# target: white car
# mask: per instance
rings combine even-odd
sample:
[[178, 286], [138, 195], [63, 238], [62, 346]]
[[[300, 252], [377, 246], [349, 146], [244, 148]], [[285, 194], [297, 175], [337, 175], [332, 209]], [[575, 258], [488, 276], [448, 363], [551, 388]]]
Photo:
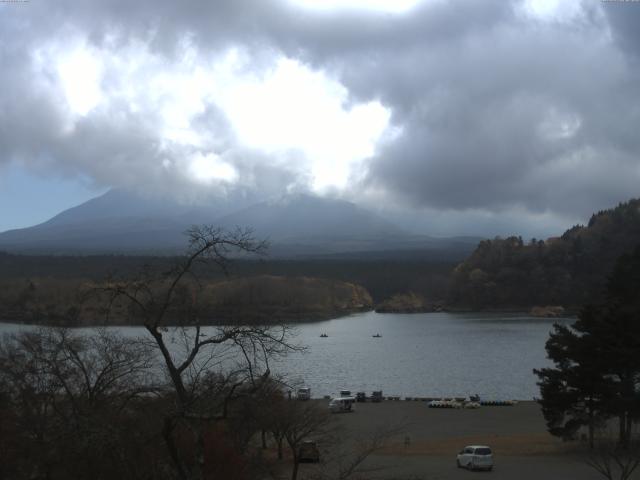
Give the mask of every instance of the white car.
[[477, 445], [472, 445], [470, 446], [466, 446], [457, 456], [456, 462], [458, 467], [460, 468], [464, 467], [470, 470], [486, 470], [491, 471], [493, 468], [493, 458], [491, 449], [487, 446]]

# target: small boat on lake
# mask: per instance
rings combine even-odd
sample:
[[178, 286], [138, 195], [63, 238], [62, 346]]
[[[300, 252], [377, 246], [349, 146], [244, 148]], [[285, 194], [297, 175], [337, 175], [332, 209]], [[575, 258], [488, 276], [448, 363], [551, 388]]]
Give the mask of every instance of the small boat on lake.
[[329, 336], [325, 333], [324, 333], [319, 336], [322, 338], [326, 338]]
[[371, 336], [374, 338], [381, 338], [382, 336], [378, 333], [374, 335]]

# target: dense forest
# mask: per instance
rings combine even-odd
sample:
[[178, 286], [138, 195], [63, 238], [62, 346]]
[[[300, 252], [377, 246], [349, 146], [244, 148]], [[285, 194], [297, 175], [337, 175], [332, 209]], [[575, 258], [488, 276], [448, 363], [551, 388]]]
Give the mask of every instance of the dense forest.
[[[216, 266], [206, 262], [196, 265], [195, 271], [204, 288], [201, 303], [207, 323], [230, 322], [243, 318], [247, 321], [256, 322], [264, 320], [293, 321], [320, 319], [369, 308], [397, 294], [414, 292], [424, 298], [440, 300], [445, 297], [449, 276], [456, 263], [421, 260], [415, 261], [383, 259], [357, 260], [353, 259], [297, 260], [267, 259], [239, 259], [230, 264], [226, 273]], [[171, 257], [107, 256], [31, 256], [0, 253], [0, 318], [6, 321], [69, 324], [78, 314], [77, 306], [81, 300], [84, 306], [83, 318], [76, 320], [82, 324], [100, 323], [104, 316], [95, 300], [86, 300], [86, 292], [112, 278], [131, 279], [151, 270], [157, 273], [168, 272], [179, 259]], [[111, 318], [112, 323], [129, 323], [122, 311], [119, 319]]]
[[[449, 259], [440, 261], [430, 259], [406, 257], [401, 259], [383, 258], [362, 259], [344, 258], [304, 259], [274, 259], [268, 257], [257, 259], [239, 259], [230, 264], [227, 273], [206, 263], [199, 265], [197, 271], [199, 278], [216, 281], [228, 278], [240, 278], [263, 275], [286, 276], [302, 276], [355, 283], [367, 289], [376, 303], [399, 293], [412, 291], [431, 299], [443, 299], [446, 294], [447, 281], [451, 272], [458, 262]], [[115, 255], [62, 256], [44, 255], [19, 255], [0, 252], [0, 282], [7, 281], [16, 282], [52, 278], [64, 280], [80, 279], [94, 281], [100, 281], [112, 276], [126, 277], [137, 274], [143, 268], [162, 270], [170, 269], [179, 259], [172, 257], [163, 257]]]
[[616, 261], [621, 255], [631, 252], [640, 242], [640, 200], [634, 199], [608, 210], [600, 211], [592, 216], [587, 226], [577, 225], [569, 229], [560, 237], [524, 242], [521, 237], [498, 238], [482, 241], [472, 255], [454, 270], [448, 296], [449, 304], [477, 309], [530, 307], [536, 305], [561, 305], [574, 309], [588, 302], [596, 301], [602, 293], [607, 279]]
[[[331, 318], [373, 308], [373, 302], [367, 291], [358, 285], [346, 282], [305, 277], [285, 277], [261, 275], [241, 278], [203, 282], [186, 281], [178, 296], [189, 296], [197, 305], [199, 322], [203, 324], [268, 324], [282, 322], [299, 322]], [[50, 278], [15, 282], [0, 281], [0, 318], [6, 321], [68, 326], [117, 325], [139, 325], [141, 320], [121, 302], [112, 302], [103, 292], [112, 282], [85, 282], [72, 279], [63, 280]], [[182, 321], [177, 317], [173, 320], [178, 324]]]

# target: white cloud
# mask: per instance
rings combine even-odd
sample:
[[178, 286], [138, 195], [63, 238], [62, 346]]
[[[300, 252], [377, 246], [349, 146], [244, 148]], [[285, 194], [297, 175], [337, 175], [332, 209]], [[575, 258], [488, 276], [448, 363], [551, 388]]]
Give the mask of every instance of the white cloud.
[[551, 108], [547, 113], [544, 119], [538, 127], [539, 133], [543, 138], [551, 140], [567, 139], [572, 137], [576, 134], [580, 127], [582, 122], [578, 115], [561, 111], [555, 108]]
[[200, 153], [195, 153], [190, 159], [188, 166], [189, 173], [197, 182], [210, 183], [217, 181], [221, 181], [230, 183], [235, 182], [238, 178], [238, 174], [234, 167], [228, 163], [223, 161], [220, 157], [214, 154], [208, 154], [204, 155]]
[[422, 1], [420, 0], [290, 0], [296, 4], [304, 7], [324, 10], [333, 9], [342, 9], [340, 8], [371, 10], [395, 13], [402, 13], [408, 11]]
[[524, 13], [531, 17], [547, 21], [562, 21], [571, 20], [576, 18], [583, 14], [581, 1], [577, 0], [524, 0], [522, 6]]
[[317, 191], [332, 187], [342, 188], [346, 185], [352, 165], [374, 154], [376, 144], [389, 124], [390, 112], [377, 101], [347, 106], [348, 92], [342, 85], [321, 72], [313, 71], [297, 61], [281, 58], [272, 69], [263, 76], [249, 75], [237, 78], [220, 91], [218, 101], [228, 116], [241, 142], [246, 145], [277, 156], [291, 150], [301, 152], [308, 163], [313, 180], [313, 188]]
[[[205, 184], [215, 179], [233, 183], [241, 178], [242, 172], [228, 163], [223, 167], [212, 160], [224, 151], [257, 151], [262, 161], [289, 168], [293, 157], [298, 164], [296, 168], [317, 192], [346, 186], [353, 167], [375, 153], [377, 143], [388, 127], [391, 112], [377, 101], [348, 104], [349, 96], [345, 87], [322, 71], [315, 71], [298, 61], [277, 56], [257, 67], [248, 53], [234, 48], [218, 56], [200, 54], [185, 40], [179, 55], [170, 60], [151, 51], [146, 44], [135, 42], [113, 49], [107, 44], [103, 49], [89, 48], [85, 42], [75, 39], [69, 52], [64, 49], [65, 42], [54, 42], [42, 48], [35, 61], [39, 75], [47, 78], [51, 76], [44, 58], [52, 59], [59, 80], [49, 94], [64, 100], [68, 106], [69, 125], [64, 127], [64, 132], [71, 132], [78, 119], [92, 114], [103, 115], [116, 127], [123, 116], [134, 117], [157, 136], [153, 141], [162, 154], [156, 162], [166, 168], [166, 154], [177, 156], [201, 152], [195, 160], [168, 162], [172, 165], [185, 168], [183, 176]], [[218, 111], [228, 120], [229, 131], [210, 129], [197, 123], [210, 107]], [[99, 112], [92, 112], [99, 104], [104, 108]]]
[[62, 53], [56, 60], [56, 68], [63, 93], [73, 115], [85, 116], [101, 102], [103, 96], [100, 84], [102, 75], [102, 64], [97, 56], [85, 46], [78, 46], [69, 52]]

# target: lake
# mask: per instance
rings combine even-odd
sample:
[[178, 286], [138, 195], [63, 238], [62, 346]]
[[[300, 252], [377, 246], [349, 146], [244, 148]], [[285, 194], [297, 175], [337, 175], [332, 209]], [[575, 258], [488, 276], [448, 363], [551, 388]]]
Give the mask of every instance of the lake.
[[[477, 393], [485, 398], [526, 400], [540, 395], [532, 369], [549, 365], [544, 348], [545, 342], [555, 320], [536, 318], [520, 314], [469, 313], [380, 314], [368, 312], [320, 322], [301, 324], [296, 327], [296, 343], [308, 346], [307, 352], [293, 354], [273, 365], [274, 370], [311, 387], [313, 397], [337, 393], [341, 389], [369, 392], [382, 389], [385, 395], [414, 396], [466, 396]], [[127, 335], [144, 334], [141, 327], [113, 327]], [[19, 330], [27, 327], [11, 324], [0, 324], [0, 333]], [[573, 319], [560, 319], [560, 323], [571, 323]], [[380, 334], [381, 338], [372, 338], [373, 334]], [[320, 337], [325, 332], [328, 338]]]

